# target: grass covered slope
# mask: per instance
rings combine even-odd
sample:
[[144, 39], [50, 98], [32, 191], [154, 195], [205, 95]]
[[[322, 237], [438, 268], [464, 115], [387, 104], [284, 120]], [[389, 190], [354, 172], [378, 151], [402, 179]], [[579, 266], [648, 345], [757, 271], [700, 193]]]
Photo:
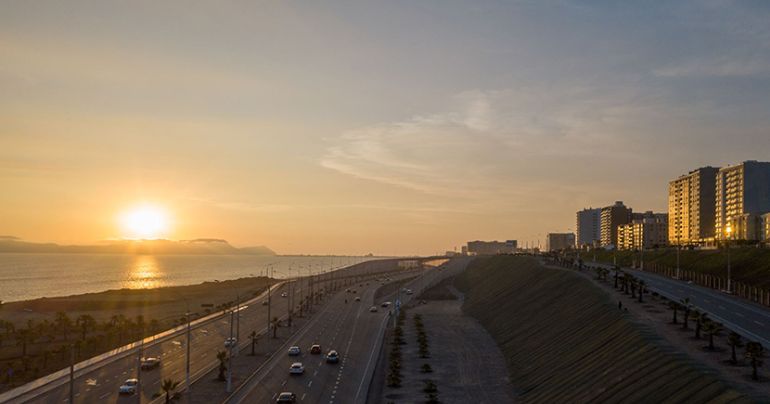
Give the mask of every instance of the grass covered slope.
[[466, 295], [463, 311], [479, 320], [494, 338], [506, 357], [512, 381], [524, 402], [710, 402], [751, 401], [720, 381], [708, 370], [701, 368], [683, 356], [656, 344], [657, 336], [632, 323], [605, 294], [580, 275], [566, 271], [544, 268], [532, 257], [500, 256], [476, 259], [456, 282]]

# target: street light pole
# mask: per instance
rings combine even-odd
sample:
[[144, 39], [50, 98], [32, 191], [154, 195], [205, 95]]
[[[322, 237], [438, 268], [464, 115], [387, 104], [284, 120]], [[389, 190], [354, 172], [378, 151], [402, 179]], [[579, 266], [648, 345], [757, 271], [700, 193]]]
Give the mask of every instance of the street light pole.
[[69, 384], [69, 402], [70, 404], [74, 403], [75, 392], [74, 381], [74, 370], [75, 356], [74, 343], [70, 347], [70, 361]]
[[728, 293], [732, 293], [731, 280], [731, 271], [730, 248], [730, 239], [732, 230], [729, 224], [726, 229], [727, 235], [726, 245], [727, 255], [727, 289]]
[[676, 267], [676, 278], [680, 280], [680, 255], [681, 247], [680, 236], [681, 235], [677, 234], [677, 246]]
[[[267, 315], [267, 322], [268, 338], [270, 338], [271, 314], [271, 286], [269, 282], [268, 283], [268, 294]], [[267, 271], [268, 275], [268, 279], [270, 279], [270, 266], [268, 266]]]

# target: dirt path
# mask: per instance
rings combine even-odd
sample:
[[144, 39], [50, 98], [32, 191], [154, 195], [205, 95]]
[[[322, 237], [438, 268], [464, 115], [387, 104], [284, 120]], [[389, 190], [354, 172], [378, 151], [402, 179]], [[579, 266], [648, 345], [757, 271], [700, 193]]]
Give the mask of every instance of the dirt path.
[[[438, 398], [441, 403], [510, 403], [515, 401], [514, 389], [508, 378], [508, 373], [503, 355], [490, 335], [474, 318], [462, 314], [462, 294], [445, 281], [420, 296], [417, 300], [425, 300], [426, 304], [419, 305], [409, 309], [404, 326], [404, 337], [407, 343], [403, 346], [402, 387], [396, 388], [384, 387], [382, 403], [425, 403], [427, 398], [423, 390], [427, 379], [432, 380], [438, 388]], [[417, 313], [421, 316], [429, 343], [430, 358], [421, 359], [418, 351], [417, 334], [414, 317]], [[421, 373], [420, 368], [426, 363], [432, 367], [432, 373]]]

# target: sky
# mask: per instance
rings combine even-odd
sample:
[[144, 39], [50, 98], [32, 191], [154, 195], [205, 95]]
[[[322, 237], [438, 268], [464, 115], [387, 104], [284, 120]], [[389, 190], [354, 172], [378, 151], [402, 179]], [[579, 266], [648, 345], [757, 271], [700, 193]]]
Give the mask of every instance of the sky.
[[80, 244], [124, 237], [118, 218], [133, 206], [148, 204], [167, 211], [169, 226], [163, 237], [174, 239], [223, 238], [238, 246], [265, 245], [282, 254], [432, 254], [458, 248], [469, 240], [518, 239], [521, 244], [543, 242], [546, 233], [574, 231], [576, 210], [623, 201], [635, 210], [666, 211], [668, 181], [703, 165], [721, 166], [770, 157], [770, 1], [436, 1], [66, 1], [7, 0], [0, 3], [0, 234], [35, 241]]

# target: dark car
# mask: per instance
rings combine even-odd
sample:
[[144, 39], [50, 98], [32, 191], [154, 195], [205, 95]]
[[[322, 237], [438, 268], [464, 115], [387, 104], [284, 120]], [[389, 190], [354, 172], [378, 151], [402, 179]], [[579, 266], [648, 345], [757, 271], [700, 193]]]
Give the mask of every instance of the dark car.
[[310, 353], [313, 354], [321, 354], [322, 352], [321, 346], [317, 344], [315, 344], [311, 346]]
[[326, 362], [329, 363], [338, 363], [339, 361], [339, 356], [336, 350], [331, 350], [327, 353], [326, 358]]

